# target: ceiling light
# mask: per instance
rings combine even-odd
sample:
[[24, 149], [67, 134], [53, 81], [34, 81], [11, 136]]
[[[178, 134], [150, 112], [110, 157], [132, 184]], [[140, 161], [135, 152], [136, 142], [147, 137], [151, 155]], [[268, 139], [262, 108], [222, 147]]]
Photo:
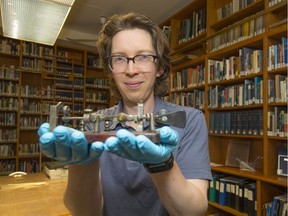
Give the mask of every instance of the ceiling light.
[[100, 18], [100, 22], [103, 26], [106, 22], [107, 20], [107, 17], [103, 16], [101, 16]]
[[75, 0], [20, 0], [1, 0], [1, 11], [3, 31], [4, 36], [17, 39], [33, 42], [50, 45], [54, 45], [55, 42], [61, 30], [66, 19]]

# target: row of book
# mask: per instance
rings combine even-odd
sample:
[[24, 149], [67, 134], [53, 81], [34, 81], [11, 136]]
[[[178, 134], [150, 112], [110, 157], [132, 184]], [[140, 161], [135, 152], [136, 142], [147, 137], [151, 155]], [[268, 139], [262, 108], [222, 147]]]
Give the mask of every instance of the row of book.
[[87, 66], [90, 67], [99, 68], [103, 68], [103, 64], [100, 59], [100, 58], [95, 56], [89, 55], [87, 57]]
[[[73, 92], [65, 91], [57, 90], [59, 91], [52, 91], [50, 85], [47, 85], [46, 89], [42, 88], [40, 92], [39, 87], [31, 85], [25, 85], [21, 87], [21, 95], [29, 97], [30, 96], [46, 96], [46, 98], [51, 98], [54, 94], [56, 98], [68, 100], [72, 100], [72, 98], [79, 98], [79, 100], [83, 100], [83, 93], [75, 91], [73, 97]], [[19, 88], [19, 84], [12, 81], [0, 80], [0, 94], [11, 96], [18, 96]], [[88, 87], [108, 88], [109, 82], [107, 79], [103, 79], [99, 78], [99, 79], [88, 78]], [[17, 107], [17, 105], [13, 99], [1, 98], [0, 101], [0, 108], [4, 108], [9, 107], [12, 109], [12, 107]], [[71, 80], [56, 80], [55, 86], [59, 88], [71, 88], [73, 84]], [[83, 79], [74, 78], [74, 82], [76, 82], [74, 87], [78, 89], [83, 89]], [[104, 93], [100, 93], [101, 95]]]
[[0, 175], [6, 175], [15, 171], [16, 169], [16, 161], [14, 160], [0, 160]]
[[104, 91], [105, 92], [86, 92], [86, 102], [94, 102], [107, 103], [109, 99], [109, 93]]
[[222, 60], [218, 60], [208, 59], [208, 83], [216, 82], [218, 81], [234, 79], [234, 78], [241, 77], [252, 74], [263, 72], [263, 51], [247, 47], [242, 47], [244, 48], [239, 49], [239, 56], [232, 56], [228, 58]]
[[83, 77], [84, 73], [84, 67], [82, 66], [74, 65], [73, 70], [74, 75], [80, 76]]
[[288, 42], [287, 37], [281, 37], [281, 42], [277, 44], [270, 45], [268, 48], [268, 63], [267, 68], [269, 71], [272, 70], [281, 68], [286, 67], [288, 66]]
[[199, 86], [205, 84], [205, 66], [202, 64], [200, 64], [193, 68], [194, 67], [185, 68], [180, 71], [177, 72], [172, 74], [171, 81], [171, 90], [181, 90], [187, 88]]
[[[0, 94], [3, 94], [11, 96], [18, 96], [19, 89], [19, 85], [18, 82], [4, 80], [0, 80]], [[41, 91], [39, 87], [31, 85], [22, 85], [21, 88], [21, 95], [24, 96], [38, 96], [40, 97], [42, 92]]]
[[251, 4], [255, 3], [257, 0], [233, 0], [223, 6], [217, 9], [217, 19], [220, 20], [221, 20], [226, 17], [231, 15], [243, 9]]
[[84, 87], [84, 79], [82, 78], [75, 78], [74, 76], [74, 83], [73, 81], [74, 87], [75, 89], [76, 87], [79, 91], [79, 89], [83, 89]]
[[288, 88], [288, 78], [286, 75], [282, 75], [278, 74], [273, 77], [275, 78], [269, 78], [268, 81], [268, 102], [270, 103], [277, 102], [275, 103], [287, 102], [287, 98], [288, 96], [287, 92]]
[[263, 206], [263, 216], [287, 216], [288, 214], [288, 212], [287, 193], [283, 194], [282, 194], [274, 196], [272, 201], [270, 202], [265, 203]]
[[[49, 73], [53, 73], [54, 69], [56, 73], [60, 75], [67, 75], [71, 73], [72, 73], [72, 68], [70, 64], [68, 65], [64, 63], [59, 63], [58, 62], [57, 67], [53, 67], [54, 63], [50, 61], [46, 62], [48, 61], [43, 62], [41, 59], [37, 59], [23, 58], [22, 63], [22, 68], [28, 70], [45, 71]], [[73, 70], [74, 75], [81, 76], [83, 76], [84, 72], [84, 68], [81, 66], [74, 65]], [[12, 68], [8, 68], [5, 70], [10, 70], [8, 71], [15, 70]], [[5, 64], [2, 70], [5, 69]], [[1, 72], [0, 74], [1, 76]]]
[[41, 96], [47, 98], [52, 98], [53, 90], [52, 92], [52, 87], [49, 85], [45, 86], [47, 87], [42, 87], [41, 92]]
[[22, 61], [22, 68], [28, 70], [34, 70], [41, 71], [43, 63], [44, 62], [40, 59], [39, 59], [23, 58]]
[[[69, 63], [60, 61], [58, 62], [57, 63], [57, 68], [60, 68], [68, 70], [68, 71], [72, 71], [73, 68], [72, 67], [71, 63]], [[80, 68], [84, 68], [82, 67], [77, 67]]]
[[229, 26], [218, 34], [212, 37], [211, 39], [211, 43], [210, 50], [213, 51], [227, 47], [231, 45], [247, 39], [263, 33], [265, 32], [264, 20], [264, 16], [259, 16], [257, 17], [252, 19], [242, 24], [240, 24], [236, 26]]
[[37, 113], [41, 113], [41, 102], [39, 101], [25, 98], [20, 100], [20, 107], [21, 113], [31, 112], [36, 114]]
[[17, 133], [16, 129], [10, 129], [12, 128], [7, 129], [3, 128], [0, 128], [0, 143], [5, 142], [5, 143], [8, 142], [16, 142], [17, 138]]
[[42, 92], [41, 91], [40, 87], [38, 86], [32, 85], [28, 85], [28, 84], [26, 85], [21, 85], [21, 96], [32, 97], [40, 97]]
[[16, 125], [17, 114], [14, 112], [1, 112], [0, 115], [0, 126], [4, 125], [5, 126], [12, 126]]
[[287, 1], [285, 0], [268, 0], [268, 4], [270, 8], [271, 7], [278, 4], [279, 3]]
[[23, 129], [35, 129], [40, 126], [42, 122], [41, 123], [41, 118], [38, 116], [21, 116], [20, 119], [20, 128]]
[[19, 88], [19, 84], [12, 81], [0, 80], [0, 94], [15, 96], [18, 96]]
[[71, 59], [71, 54], [68, 52], [64, 50], [57, 50], [57, 56], [59, 59], [58, 58], [59, 62], [61, 58], [62, 62], [71, 62], [72, 58]]
[[15, 70], [15, 65], [11, 65], [8, 67], [7, 65], [3, 64], [2, 66], [1, 64], [0, 71], [0, 78], [10, 79], [14, 80], [18, 80], [19, 78], [19, 72], [16, 68]]
[[263, 103], [263, 77], [254, 77], [254, 79], [252, 80], [245, 79], [243, 84], [240, 84], [229, 86], [218, 85], [214, 86], [209, 86], [208, 95], [208, 104], [209, 108], [214, 108], [233, 107], [250, 105], [259, 104]]
[[201, 9], [192, 13], [191, 17], [188, 18], [180, 21], [180, 27], [178, 35], [178, 43], [180, 44], [184, 42], [186, 42], [203, 33], [206, 32], [207, 27], [206, 26], [206, 9], [205, 7]]
[[55, 94], [55, 99], [60, 100], [67, 100], [72, 101], [73, 97], [73, 92], [61, 91], [58, 90], [54, 92]]
[[109, 80], [104, 78], [86, 78], [86, 87], [102, 88], [109, 88]]
[[267, 134], [268, 136], [272, 136], [287, 137], [288, 135], [288, 122], [287, 107], [274, 107], [274, 110], [268, 111], [267, 116], [268, 114], [267, 121]]
[[[49, 114], [50, 112], [50, 107], [53, 103], [50, 101], [43, 101], [42, 106], [42, 114], [45, 115]], [[47, 122], [50, 120], [48, 119], [47, 118], [48, 121]]]
[[171, 102], [182, 106], [186, 106], [193, 107], [197, 109], [204, 109], [205, 103], [205, 91], [203, 90], [197, 90], [195, 89], [194, 91], [188, 92], [172, 93], [171, 98]]
[[18, 98], [1, 97], [0, 100], [0, 110], [9, 111], [17, 111], [18, 109]]
[[213, 180], [210, 180], [209, 184], [208, 195], [208, 200], [219, 204], [223, 206], [227, 206], [231, 208], [238, 210], [236, 211], [247, 213], [248, 216], [252, 216], [257, 215], [257, 208], [256, 181], [250, 179], [227, 175], [222, 173], [213, 173]]
[[27, 56], [38, 57], [43, 57], [45, 55], [53, 56], [54, 54], [54, 48], [52, 47], [45, 46], [35, 43], [24, 41], [23, 40], [22, 54]]
[[74, 99], [75, 101], [79, 101], [83, 102], [84, 94], [84, 92], [82, 91], [75, 91], [74, 94]]
[[40, 172], [40, 166], [39, 161], [35, 160], [20, 160], [18, 164], [18, 170], [21, 171], [28, 173], [36, 173]]
[[19, 55], [20, 49], [20, 43], [15, 41], [16, 40], [8, 39], [0, 39], [0, 53], [2, 53], [14, 55]]
[[55, 82], [55, 86], [58, 87], [68, 88], [72, 88], [73, 84], [72, 86], [72, 80], [65, 80], [61, 79], [63, 80], [56, 80]]
[[60, 69], [55, 70], [57, 71], [51, 71], [55, 74], [54, 75], [62, 76], [66, 76], [64, 77], [71, 75], [72, 74], [72, 70], [68, 69], [62, 69], [64, 68]]
[[18, 154], [19, 152], [19, 156], [34, 155], [39, 155], [40, 153], [39, 144], [37, 143], [28, 143], [22, 144], [24, 143], [20, 144], [19, 145], [19, 149]]
[[4, 157], [15, 156], [14, 145], [10, 144], [0, 144], [0, 157]]
[[[75, 102], [73, 110], [74, 112], [74, 114], [83, 114], [84, 108], [83, 103], [77, 104]], [[81, 101], [82, 103], [83, 101], [83, 97]]]
[[209, 117], [209, 132], [213, 134], [222, 134], [245, 135], [263, 135], [263, 109], [254, 109], [256, 110], [226, 111], [211, 111]]

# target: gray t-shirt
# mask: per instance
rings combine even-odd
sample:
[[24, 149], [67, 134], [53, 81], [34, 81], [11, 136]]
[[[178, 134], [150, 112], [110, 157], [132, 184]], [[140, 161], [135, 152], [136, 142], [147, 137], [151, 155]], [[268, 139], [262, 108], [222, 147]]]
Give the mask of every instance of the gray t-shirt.
[[[161, 203], [156, 189], [149, 175], [141, 163], [124, 159], [116, 155], [106, 152], [104, 152], [100, 159], [101, 167], [101, 173], [104, 201], [104, 216], [165, 216], [169, 214]], [[186, 111], [186, 128], [181, 128], [171, 127], [179, 132], [179, 142], [173, 154], [176, 161], [186, 179], [211, 179], [210, 162], [208, 144], [208, 134], [204, 114], [200, 111], [190, 107], [179, 106], [162, 100], [156, 96], [155, 100], [154, 113], [156, 113], [162, 109], [165, 109], [170, 112], [181, 110]], [[123, 107], [121, 102], [112, 108], [98, 111], [106, 115], [115, 115], [122, 112]], [[114, 123], [110, 128], [114, 130], [125, 127], [124, 123]], [[92, 125], [87, 125], [89, 130]], [[102, 124], [99, 128], [103, 128]], [[131, 128], [126, 128], [130, 130]]]

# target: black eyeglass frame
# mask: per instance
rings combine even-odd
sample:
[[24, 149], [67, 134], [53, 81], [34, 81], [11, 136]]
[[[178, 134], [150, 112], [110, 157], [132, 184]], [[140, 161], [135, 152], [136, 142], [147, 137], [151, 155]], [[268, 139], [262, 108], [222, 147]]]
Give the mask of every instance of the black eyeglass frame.
[[130, 59], [133, 63], [134, 65], [135, 63], [135, 58], [139, 57], [140, 56], [146, 57], [150, 56], [148, 57], [153, 57], [153, 62], [152, 60], [153, 64], [157, 58], [158, 60], [158, 56], [150, 54], [137, 54], [139, 55], [135, 55], [135, 56], [130, 58], [125, 56], [119, 55], [114, 55], [106, 57], [108, 65], [111, 71], [113, 71], [113, 68], [111, 64], [111, 60], [109, 60], [113, 57], [121, 57], [126, 59], [127, 60], [127, 64], [128, 66]]

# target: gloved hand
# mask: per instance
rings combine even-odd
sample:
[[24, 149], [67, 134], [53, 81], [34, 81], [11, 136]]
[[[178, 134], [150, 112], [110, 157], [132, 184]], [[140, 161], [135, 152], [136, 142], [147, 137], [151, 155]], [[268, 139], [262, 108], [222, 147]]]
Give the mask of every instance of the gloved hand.
[[130, 160], [137, 161], [143, 163], [153, 164], [157, 164], [167, 160], [172, 152], [175, 148], [178, 142], [179, 137], [177, 132], [169, 127], [165, 126], [157, 130], [160, 132], [160, 137], [161, 143], [157, 144], [154, 143], [148, 138], [144, 135], [140, 135], [136, 136], [132, 133], [125, 129], [121, 129], [116, 132], [116, 137], [110, 137], [105, 141], [105, 145], [107, 145], [108, 151], [125, 158]]
[[104, 149], [104, 144], [101, 142], [95, 142], [91, 145], [88, 145], [84, 133], [75, 129], [63, 126], [57, 126], [53, 132], [49, 132], [49, 123], [45, 123], [40, 126], [38, 132], [40, 144], [40, 148], [43, 154], [47, 155], [46, 156], [67, 164], [73, 164], [88, 163], [97, 160], [101, 155]]

